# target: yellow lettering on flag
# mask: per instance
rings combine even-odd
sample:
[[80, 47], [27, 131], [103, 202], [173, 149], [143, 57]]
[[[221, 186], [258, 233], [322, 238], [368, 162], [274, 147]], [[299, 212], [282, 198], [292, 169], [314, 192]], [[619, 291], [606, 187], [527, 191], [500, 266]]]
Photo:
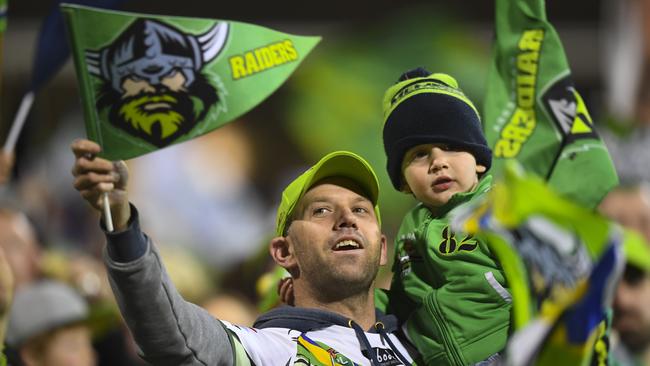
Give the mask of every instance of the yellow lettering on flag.
[[298, 60], [299, 57], [292, 40], [283, 40], [269, 44], [230, 58], [231, 75], [234, 80], [244, 78], [290, 62]]

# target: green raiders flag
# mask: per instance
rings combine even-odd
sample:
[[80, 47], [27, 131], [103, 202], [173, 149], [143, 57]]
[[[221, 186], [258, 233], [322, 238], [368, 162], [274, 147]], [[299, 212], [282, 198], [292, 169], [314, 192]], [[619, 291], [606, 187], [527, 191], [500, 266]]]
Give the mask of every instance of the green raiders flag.
[[607, 150], [594, 129], [592, 120], [581, 97], [574, 87], [566, 57], [559, 37], [552, 25], [547, 20], [544, 0], [496, 0], [496, 39], [489, 73], [488, 88], [484, 109], [484, 124], [485, 134], [494, 156], [493, 167], [495, 172], [500, 171], [507, 160], [516, 159], [529, 171], [545, 178], [557, 192], [588, 207], [595, 207], [606, 193], [619, 182]]
[[284, 82], [319, 41], [320, 37], [294, 36], [258, 26], [233, 21], [149, 15], [109, 11], [64, 3], [62, 7], [73, 52], [83, 103], [88, 137], [103, 146], [103, 156], [108, 159], [127, 159], [196, 137], [219, 127], [243, 114], [264, 100]]

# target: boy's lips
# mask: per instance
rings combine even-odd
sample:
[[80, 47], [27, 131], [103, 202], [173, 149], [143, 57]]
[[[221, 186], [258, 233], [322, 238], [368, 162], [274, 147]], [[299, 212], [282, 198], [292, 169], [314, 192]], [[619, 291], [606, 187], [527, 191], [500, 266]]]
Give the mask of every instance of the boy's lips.
[[436, 192], [441, 192], [446, 190], [450, 188], [453, 183], [453, 179], [447, 176], [441, 176], [437, 178], [433, 181], [432, 187], [435, 193]]

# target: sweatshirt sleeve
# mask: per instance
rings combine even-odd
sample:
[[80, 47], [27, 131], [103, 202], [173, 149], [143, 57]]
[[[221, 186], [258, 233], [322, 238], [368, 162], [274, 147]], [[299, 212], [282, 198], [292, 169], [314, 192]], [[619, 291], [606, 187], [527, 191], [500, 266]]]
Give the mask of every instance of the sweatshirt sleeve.
[[232, 341], [223, 324], [203, 309], [183, 299], [169, 278], [158, 253], [151, 241], [139, 228], [137, 212], [132, 205], [132, 218], [127, 229], [118, 233], [107, 233], [107, 245], [104, 251], [104, 259], [107, 269], [110, 283], [121, 312], [140, 350], [141, 357], [152, 364], [159, 365], [231, 365], [235, 363]]

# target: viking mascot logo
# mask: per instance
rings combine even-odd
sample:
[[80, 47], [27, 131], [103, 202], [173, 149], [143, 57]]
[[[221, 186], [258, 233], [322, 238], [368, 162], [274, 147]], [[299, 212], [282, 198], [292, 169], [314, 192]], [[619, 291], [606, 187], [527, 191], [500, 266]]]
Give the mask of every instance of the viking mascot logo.
[[98, 110], [108, 109], [110, 123], [117, 127], [158, 147], [166, 146], [193, 129], [206, 115], [213, 106], [221, 101], [217, 90], [201, 72], [203, 66], [211, 61], [221, 52], [228, 37], [228, 22], [217, 23], [201, 36], [187, 34], [168, 24], [149, 19], [137, 19], [109, 45], [97, 51], [87, 51], [86, 56], [89, 72], [103, 80], [97, 103]]

